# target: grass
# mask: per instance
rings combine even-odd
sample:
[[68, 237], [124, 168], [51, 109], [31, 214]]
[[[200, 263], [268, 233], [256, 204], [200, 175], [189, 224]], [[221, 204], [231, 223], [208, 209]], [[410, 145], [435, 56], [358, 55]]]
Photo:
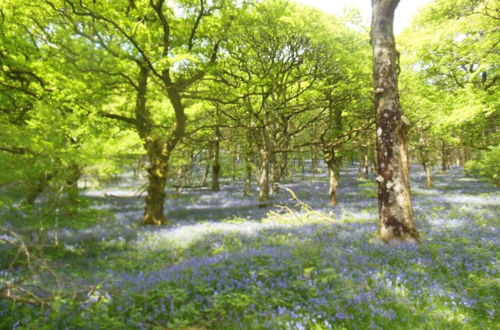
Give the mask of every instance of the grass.
[[[52, 305], [41, 308], [0, 300], [0, 327], [28, 329], [80, 328], [199, 329], [497, 329], [499, 323], [498, 312], [500, 289], [498, 274], [498, 203], [500, 199], [498, 192], [471, 179], [464, 180], [458, 171], [435, 178], [442, 187], [428, 189], [418, 183], [413, 188], [421, 192], [413, 199], [417, 226], [423, 237], [422, 245], [386, 246], [376, 236], [376, 210], [363, 193], [372, 188], [370, 184], [356, 182], [353, 177], [344, 176], [345, 200], [334, 211], [321, 204], [322, 182], [294, 187], [300, 198], [311, 206], [311, 210], [277, 208], [252, 216], [248, 214], [248, 200], [238, 209], [227, 193], [185, 196], [189, 202], [206, 200], [211, 209], [206, 215], [217, 216], [217, 197], [226, 196], [222, 203], [233, 210], [233, 216], [221, 209], [219, 218], [203, 221], [177, 221], [166, 228], [122, 230], [114, 228], [115, 235], [75, 238], [44, 250], [43, 254], [68, 284]], [[35, 279], [34, 284], [51, 286], [51, 278]], [[3, 271], [2, 279], [13, 275]], [[67, 295], [72, 290], [77, 292], [72, 296]]]

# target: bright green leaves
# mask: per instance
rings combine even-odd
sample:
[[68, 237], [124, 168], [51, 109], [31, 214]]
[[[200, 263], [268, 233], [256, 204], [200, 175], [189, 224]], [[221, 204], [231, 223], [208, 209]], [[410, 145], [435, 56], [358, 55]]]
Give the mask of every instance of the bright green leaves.
[[500, 138], [497, 129], [500, 90], [498, 82], [500, 55], [497, 50], [500, 33], [498, 29], [498, 15], [499, 5], [497, 1], [485, 0], [476, 1], [468, 0], [453, 1], [447, 0], [438, 0], [426, 7], [415, 20], [411, 29], [406, 30], [401, 36], [403, 73], [401, 79], [403, 104], [409, 109], [408, 114], [421, 133], [425, 131], [428, 138], [441, 140], [460, 148], [471, 148], [473, 157], [480, 156], [478, 151], [497, 144]]

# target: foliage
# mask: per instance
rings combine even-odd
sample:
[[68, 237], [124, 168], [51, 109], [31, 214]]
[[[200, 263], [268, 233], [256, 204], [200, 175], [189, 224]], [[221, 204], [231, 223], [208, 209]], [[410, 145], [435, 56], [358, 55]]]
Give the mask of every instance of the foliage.
[[484, 151], [478, 159], [469, 161], [466, 165], [466, 169], [470, 171], [475, 174], [479, 175], [485, 178], [497, 187], [500, 186], [500, 145], [492, 147], [488, 151]]

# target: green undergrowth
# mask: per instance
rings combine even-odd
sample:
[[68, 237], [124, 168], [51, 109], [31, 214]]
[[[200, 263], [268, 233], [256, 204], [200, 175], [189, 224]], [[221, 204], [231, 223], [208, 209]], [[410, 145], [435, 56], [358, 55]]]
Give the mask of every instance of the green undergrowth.
[[[470, 209], [457, 207], [451, 211], [434, 206], [425, 217], [416, 218], [424, 239], [422, 246], [387, 246], [378, 241], [374, 221], [337, 219], [323, 213], [309, 210], [272, 212], [259, 221], [233, 217], [221, 222], [184, 225], [144, 232], [133, 237], [91, 241], [46, 248], [41, 250], [68, 283], [84, 278], [86, 284], [74, 295], [61, 294], [43, 308], [3, 300], [0, 327], [9, 328], [15, 324], [21, 329], [91, 328], [184, 329], [419, 329], [494, 329], [498, 321], [497, 309], [500, 294], [495, 265], [499, 252], [494, 233], [495, 220], [487, 216], [464, 219]], [[453, 226], [433, 224], [444, 211], [455, 217]], [[67, 293], [75, 288], [66, 287]]]

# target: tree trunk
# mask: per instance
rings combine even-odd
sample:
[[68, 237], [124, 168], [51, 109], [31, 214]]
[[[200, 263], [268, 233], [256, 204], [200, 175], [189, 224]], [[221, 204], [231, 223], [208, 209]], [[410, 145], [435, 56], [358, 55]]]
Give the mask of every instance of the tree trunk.
[[66, 180], [66, 195], [67, 201], [66, 212], [66, 216], [71, 217], [75, 216], [80, 203], [79, 196], [78, 180], [79, 180], [81, 176], [81, 172], [79, 168], [76, 164], [71, 164], [68, 169], [68, 176]]
[[426, 181], [427, 187], [433, 187], [433, 184], [431, 174], [431, 168], [428, 150], [427, 149], [427, 142], [423, 133], [420, 134], [419, 145], [419, 151], [422, 165], [424, 169], [426, 177]]
[[268, 151], [261, 149], [259, 152], [260, 159], [259, 172], [259, 176], [258, 180], [260, 191], [259, 189], [259, 194], [258, 201], [261, 206], [266, 206], [270, 196], [270, 186], [269, 182], [270, 170], [270, 155]]
[[236, 172], [238, 157], [238, 151], [236, 150], [235, 149], [233, 154], [232, 161], [232, 166], [231, 170], [232, 180], [235, 181], [236, 181]]
[[251, 189], [252, 179], [252, 173], [253, 167], [252, 169], [253, 159], [253, 151], [252, 136], [251, 134], [247, 134], [246, 139], [246, 143], [244, 151], [245, 171], [246, 174], [245, 179], [243, 194], [246, 196], [250, 196], [252, 193]]
[[212, 181], [211, 190], [214, 191], [220, 191], [220, 186], [219, 182], [220, 170], [221, 169], [220, 164], [220, 142], [221, 136], [219, 128], [217, 127], [215, 131], [215, 140], [213, 145], [212, 172]]
[[280, 165], [280, 177], [283, 178], [290, 179], [289, 162], [289, 155], [287, 151], [284, 151], [282, 154], [282, 159]]
[[433, 182], [432, 181], [432, 177], [430, 167], [428, 163], [423, 163], [423, 165], [426, 177], [426, 183], [429, 188], [434, 186]]
[[402, 114], [397, 84], [399, 66], [398, 59], [399, 55], [396, 50], [393, 29], [394, 12], [400, 0], [372, 0], [372, 11], [371, 42], [373, 49], [373, 67], [374, 101], [376, 110], [377, 128], [378, 178], [379, 222], [381, 239], [388, 243], [410, 242], [415, 243], [420, 241], [419, 235], [414, 225], [411, 205], [407, 153], [407, 135], [410, 123]]
[[29, 185], [28, 188], [25, 198], [23, 202], [23, 205], [32, 206], [34, 206], [35, 202], [38, 197], [45, 189], [48, 185], [50, 180], [52, 179], [53, 175], [52, 173], [44, 173], [39, 177], [33, 185]]
[[318, 173], [318, 162], [317, 151], [317, 147], [316, 145], [312, 145], [311, 150], [311, 172], [313, 175], [313, 176]]
[[446, 143], [443, 141], [441, 141], [441, 170], [443, 173], [447, 171], [449, 169], [448, 162], [448, 149]]
[[371, 162], [370, 173], [374, 176], [378, 175], [377, 174], [377, 161], [375, 153], [375, 148], [370, 148], [370, 158]]
[[337, 194], [337, 190], [339, 183], [339, 177], [340, 159], [336, 157], [334, 148], [330, 148], [325, 151], [325, 160], [328, 168], [329, 180], [329, 201], [331, 206], [334, 206], [338, 204]]
[[249, 161], [248, 157], [245, 163], [245, 169], [246, 175], [245, 179], [244, 188], [243, 194], [246, 196], [250, 196], [252, 194], [251, 190], [252, 174], [252, 167], [251, 158]]
[[204, 173], [201, 185], [203, 186], [207, 186], [207, 182], [210, 171], [212, 159], [212, 151], [210, 146], [207, 151], [207, 159]]
[[364, 147], [361, 152], [360, 156], [358, 172], [358, 179], [363, 180], [369, 179], [368, 178], [369, 164], [368, 159], [368, 155], [367, 151]]
[[280, 191], [279, 185], [281, 180], [281, 176], [280, 165], [278, 161], [277, 155], [273, 152], [272, 159], [271, 172], [272, 172], [271, 176], [272, 180], [270, 195], [272, 196], [278, 194]]
[[168, 97], [175, 113], [175, 124], [173, 128], [167, 136], [161, 135], [153, 130], [154, 126], [150, 113], [146, 105], [146, 99], [149, 71], [147, 66], [140, 67], [137, 88], [137, 92], [135, 111], [135, 126], [143, 142], [147, 153], [149, 164], [147, 169], [148, 175], [148, 183], [143, 220], [142, 225], [161, 225], [167, 221], [164, 214], [165, 190], [168, 167], [168, 162], [171, 154], [183, 134], [185, 127], [185, 120], [184, 107], [181, 101], [178, 89], [170, 79], [169, 70], [164, 70], [162, 74]]
[[146, 200], [143, 222], [144, 225], [160, 225], [166, 222], [166, 219], [164, 213], [165, 191], [167, 171], [168, 167], [167, 161], [163, 158], [159, 152], [158, 147], [162, 144], [155, 140], [156, 143], [152, 143], [152, 148], [148, 152], [150, 164], [148, 168], [148, 184]]
[[301, 172], [302, 176], [302, 180], [305, 180], [305, 164], [303, 152], [300, 156], [299, 161], [299, 165]]

